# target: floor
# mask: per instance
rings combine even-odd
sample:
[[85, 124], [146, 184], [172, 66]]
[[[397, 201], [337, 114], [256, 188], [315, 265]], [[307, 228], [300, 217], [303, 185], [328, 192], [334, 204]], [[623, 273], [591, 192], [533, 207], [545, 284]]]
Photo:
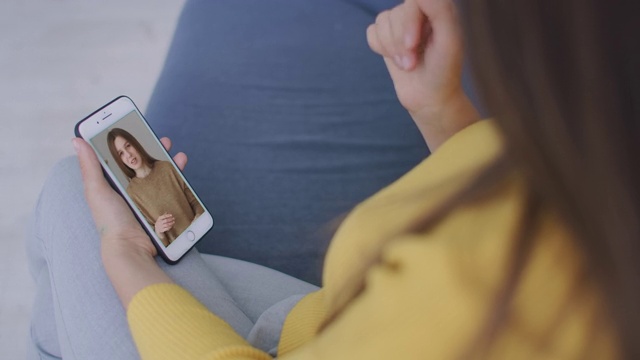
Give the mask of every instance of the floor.
[[24, 359], [34, 287], [27, 268], [24, 246], [24, 232], [26, 221], [48, 171], [57, 160], [72, 153], [71, 140], [75, 123], [96, 108], [120, 94], [129, 95], [141, 108], [145, 109], [164, 60], [178, 16], [184, 0], [112, 0], [108, 1], [86, 0], [1, 0], [0, 5], [0, 119], [0, 202], [0, 228], [3, 234], [0, 238], [3, 259], [0, 259], [0, 359]]

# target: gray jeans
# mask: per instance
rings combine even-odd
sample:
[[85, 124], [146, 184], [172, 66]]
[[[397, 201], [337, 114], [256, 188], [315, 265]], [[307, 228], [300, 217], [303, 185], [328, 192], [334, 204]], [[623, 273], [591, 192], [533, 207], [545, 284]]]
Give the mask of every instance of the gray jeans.
[[[100, 254], [100, 241], [83, 194], [80, 172], [76, 158], [71, 157], [59, 162], [53, 169], [44, 186], [28, 229], [27, 246], [30, 271], [37, 285], [37, 291], [32, 315], [30, 340], [28, 344], [30, 359], [136, 359], [138, 355], [127, 325], [126, 315], [103, 269]], [[201, 255], [194, 249], [177, 265], [171, 266], [158, 259], [160, 266], [179, 284], [187, 289], [213, 312], [224, 319], [255, 346], [274, 354], [284, 317], [303, 295], [317, 289], [312, 285], [279, 272], [257, 265], [238, 260], [209, 255]]]

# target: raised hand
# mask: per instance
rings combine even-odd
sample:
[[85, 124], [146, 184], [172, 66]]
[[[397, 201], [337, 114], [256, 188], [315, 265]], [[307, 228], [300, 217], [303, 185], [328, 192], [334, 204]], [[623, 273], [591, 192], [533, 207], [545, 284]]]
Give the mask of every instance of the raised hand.
[[372, 50], [383, 57], [393, 81], [400, 102], [409, 112], [423, 134], [430, 148], [434, 150], [449, 137], [462, 128], [479, 119], [479, 115], [464, 93], [461, 82], [463, 54], [462, 36], [456, 7], [451, 0], [408, 0], [394, 8], [380, 13], [375, 22], [367, 28], [367, 39]]

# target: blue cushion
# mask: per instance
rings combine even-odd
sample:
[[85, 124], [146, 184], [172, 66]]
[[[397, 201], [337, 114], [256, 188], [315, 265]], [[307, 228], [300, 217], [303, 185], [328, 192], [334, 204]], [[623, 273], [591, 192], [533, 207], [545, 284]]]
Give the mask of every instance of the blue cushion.
[[175, 151], [184, 151], [190, 156], [186, 176], [215, 218], [215, 227], [197, 247], [202, 252], [237, 258], [267, 266], [315, 284], [320, 283], [324, 255], [335, 228], [332, 223], [358, 203], [399, 177], [429, 154], [418, 130], [398, 101], [382, 59], [368, 49], [365, 31], [380, 10], [394, 5], [398, 1], [278, 0], [191, 0], [186, 3], [163, 70], [147, 110], [147, 117], [159, 135], [172, 137]]

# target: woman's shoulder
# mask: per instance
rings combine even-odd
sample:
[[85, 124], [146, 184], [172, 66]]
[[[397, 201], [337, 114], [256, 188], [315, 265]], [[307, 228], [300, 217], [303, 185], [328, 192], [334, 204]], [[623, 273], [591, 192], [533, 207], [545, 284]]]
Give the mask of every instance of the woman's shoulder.
[[[337, 231], [326, 258], [326, 265], [346, 261], [349, 257], [362, 255], [366, 257], [366, 252], [376, 248], [376, 244], [406, 230], [416, 218], [433, 211], [462, 189], [480, 170], [498, 156], [501, 151], [501, 141], [497, 130], [492, 121], [486, 120], [469, 126], [451, 138], [435, 152], [409, 172], [356, 207], [344, 221]], [[341, 281], [340, 267], [325, 266], [324, 278], [328, 281]], [[495, 219], [494, 210], [482, 212], [483, 216]]]
[[432, 154], [421, 162], [410, 171], [387, 187], [375, 194], [367, 201], [360, 205], [364, 207], [368, 206], [370, 202], [374, 203], [383, 198], [400, 198], [404, 195], [414, 196], [416, 191], [423, 189], [427, 191], [434, 190], [438, 194], [444, 195], [461, 187], [475, 177], [478, 172], [495, 160], [504, 150], [504, 145], [500, 131], [494, 121], [489, 119], [480, 121], [467, 127], [453, 136]]
[[159, 169], [168, 169], [173, 167], [173, 166], [169, 161], [163, 160], [157, 160], [154, 164], [154, 168]]
[[[379, 217], [381, 221], [377, 222], [378, 233], [394, 233], [400, 229], [405, 228], [409, 219], [415, 218], [414, 214], [421, 214], [437, 207], [459, 191], [467, 184], [485, 167], [497, 158], [503, 151], [502, 141], [498, 130], [492, 120], [484, 120], [467, 127], [452, 137], [435, 152], [425, 159], [411, 170], [388, 186], [358, 205], [345, 221], [345, 226], [352, 220], [356, 221], [361, 217], [367, 220]], [[378, 231], [386, 228], [388, 231]]]
[[175, 172], [175, 170], [173, 166], [169, 161], [163, 160], [157, 160], [153, 165], [153, 171], [157, 173], [167, 174], [171, 174]]
[[[493, 305], [511, 267], [514, 246], [527, 208], [526, 179], [514, 170], [490, 195], [455, 208], [433, 226], [423, 232], [407, 234], [405, 230], [459, 192], [488, 164], [495, 160], [504, 150], [500, 132], [490, 120], [472, 125], [453, 137], [436, 152], [403, 177], [358, 207], [345, 221], [337, 232], [327, 257], [324, 282], [329, 286], [328, 299], [341, 295], [336, 292], [348, 272], [354, 270], [348, 266], [356, 259], [370, 256], [367, 252], [381, 249], [380, 263], [368, 272], [366, 287], [369, 293], [398, 294], [397, 308], [416, 309], [402, 300], [409, 299], [423, 307], [421, 313], [406, 312], [414, 320], [424, 314], [424, 324], [437, 323], [451, 326], [434, 329], [433, 335], [441, 337], [450, 330], [451, 339], [459, 339], [460, 332], [481, 328], [487, 314], [494, 310]], [[594, 330], [590, 322], [602, 313], [600, 294], [593, 286], [581, 283], [584, 261], [564, 223], [553, 211], [547, 209], [542, 215], [538, 230], [534, 235], [534, 247], [528, 260], [512, 307], [517, 323], [508, 323], [506, 329], [516, 336], [508, 340], [508, 348], [520, 351], [533, 350], [536, 341], [553, 340], [553, 354], [576, 354], [584, 348], [591, 348], [608, 353], [610, 334], [605, 327]], [[573, 326], [569, 332], [553, 333], [556, 329], [565, 330], [567, 326]], [[576, 344], [565, 341], [567, 336], [576, 339]], [[558, 323], [558, 314], [565, 314]]]
[[154, 171], [156, 174], [155, 178], [162, 181], [166, 181], [179, 185], [177, 186], [182, 186], [183, 181], [176, 168], [171, 162], [162, 160], [158, 160], [154, 165]]

